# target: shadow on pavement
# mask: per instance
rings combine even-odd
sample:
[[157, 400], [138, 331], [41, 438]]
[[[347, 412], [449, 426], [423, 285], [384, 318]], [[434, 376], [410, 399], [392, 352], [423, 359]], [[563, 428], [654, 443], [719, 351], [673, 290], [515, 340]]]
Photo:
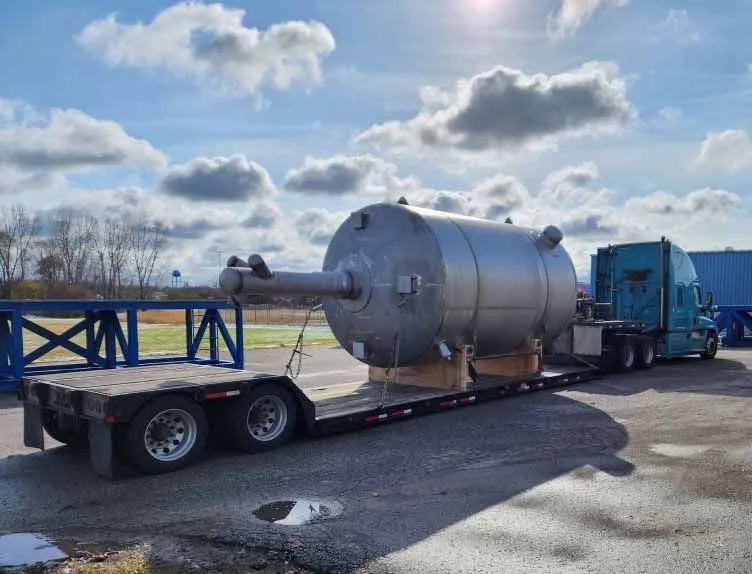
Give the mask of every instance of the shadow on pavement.
[[686, 392], [713, 395], [752, 397], [752, 371], [743, 361], [719, 355], [716, 359], [705, 361], [696, 356], [658, 361], [653, 369], [646, 371], [637, 371], [624, 375], [608, 377], [602, 381], [587, 385], [587, 392], [594, 394], [626, 396], [651, 390], [661, 393], [675, 393]]
[[[123, 531], [249, 539], [255, 544], [285, 547], [291, 536], [305, 540], [301, 558], [322, 568], [343, 568], [408, 547], [489, 508], [575, 470], [585, 476], [595, 468], [617, 477], [631, 474], [634, 466], [617, 456], [629, 441], [625, 428], [600, 409], [553, 392], [545, 391], [375, 428], [316, 439], [301, 439], [273, 452], [255, 455], [213, 451], [191, 468], [168, 475], [130, 478], [116, 482], [103, 481], [90, 472], [86, 455], [65, 447], [42, 453], [0, 459], [0, 531], [72, 531], [83, 528], [94, 532], [108, 528]], [[336, 502], [344, 507], [341, 515], [297, 530], [253, 520], [252, 512], [262, 503], [299, 498]], [[604, 528], [620, 529], [619, 522], [604, 520]]]

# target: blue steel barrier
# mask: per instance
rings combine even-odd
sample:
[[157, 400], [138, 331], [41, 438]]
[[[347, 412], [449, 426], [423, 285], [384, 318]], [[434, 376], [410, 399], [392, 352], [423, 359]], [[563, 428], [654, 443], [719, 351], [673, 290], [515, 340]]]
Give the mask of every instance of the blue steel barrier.
[[[235, 309], [235, 334], [234, 341], [219, 311], [234, 308], [225, 301], [213, 300], [199, 301], [79, 300], [0, 300], [0, 392], [13, 391], [24, 375], [65, 371], [105, 369], [163, 363], [189, 362], [201, 364], [210, 364], [240, 369], [244, 368], [243, 316], [241, 308]], [[138, 340], [138, 312], [144, 310], [185, 310], [186, 356], [152, 357], [140, 358]], [[56, 312], [83, 312], [83, 318], [63, 333], [57, 334], [39, 324], [28, 316]], [[85, 362], [57, 362], [53, 364], [34, 363], [56, 348], [63, 348], [82, 358]], [[47, 341], [24, 354], [24, 330], [37, 335]], [[209, 357], [199, 357], [198, 352], [207, 330], [209, 331]], [[219, 341], [220, 335], [232, 360], [221, 360], [219, 354]], [[86, 335], [85, 347], [73, 342], [73, 338], [84, 331]], [[204, 311], [196, 333], [193, 314], [195, 310]], [[126, 313], [126, 332], [121, 324], [118, 313]], [[118, 348], [122, 357], [118, 360]]]

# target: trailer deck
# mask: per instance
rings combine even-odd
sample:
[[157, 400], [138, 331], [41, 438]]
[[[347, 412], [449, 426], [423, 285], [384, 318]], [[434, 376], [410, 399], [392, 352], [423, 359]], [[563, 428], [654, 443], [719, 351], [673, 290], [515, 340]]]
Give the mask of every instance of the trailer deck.
[[[274, 374], [188, 363], [117, 368], [111, 370], [55, 373], [24, 377], [25, 384], [48, 387], [52, 393], [74, 396], [77, 391], [105, 397], [111, 401], [128, 400], [168, 392], [187, 392], [206, 399], [222, 393], [219, 389], [229, 387], [231, 393], [238, 384], [244, 384], [283, 377]], [[298, 390], [313, 404], [315, 421], [339, 418], [385, 408], [389, 408], [461, 394], [508, 387], [517, 382], [530, 380], [530, 376], [523, 378], [481, 377], [468, 392], [390, 383], [385, 389], [384, 383], [377, 381], [362, 381]], [[585, 375], [593, 370], [586, 368], [551, 367], [539, 376], [543, 382], [556, 380], [565, 375]], [[74, 400], [69, 399], [53, 402], [63, 410], [74, 414]], [[46, 404], [52, 407], [49, 396]]]

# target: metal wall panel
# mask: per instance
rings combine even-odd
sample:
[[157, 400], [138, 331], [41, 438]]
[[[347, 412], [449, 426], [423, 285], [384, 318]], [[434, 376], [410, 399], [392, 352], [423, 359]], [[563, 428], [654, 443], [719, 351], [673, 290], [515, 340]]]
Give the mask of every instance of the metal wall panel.
[[719, 305], [743, 306], [752, 305], [752, 250], [744, 251], [722, 251], [688, 252], [701, 282], [704, 297], [705, 291], [710, 290], [714, 292], [714, 304]]

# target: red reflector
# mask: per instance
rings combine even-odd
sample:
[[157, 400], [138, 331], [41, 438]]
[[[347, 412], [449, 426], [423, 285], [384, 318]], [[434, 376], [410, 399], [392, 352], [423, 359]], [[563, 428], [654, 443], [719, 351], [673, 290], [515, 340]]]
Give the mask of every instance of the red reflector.
[[113, 415], [109, 415], [105, 418], [105, 422], [108, 424], [114, 424], [116, 421], [116, 417]]
[[207, 400], [213, 399], [222, 398], [226, 397], [227, 393], [225, 392], [216, 392], [212, 393], [208, 393], [203, 397]]
[[452, 405], [452, 402], [450, 401], [442, 401], [444, 402], [440, 402], [439, 405], [441, 407], [448, 407]]
[[384, 414], [375, 415], [371, 415], [367, 417], [363, 418], [365, 422], [376, 422], [387, 419], [388, 415], [384, 413]]
[[403, 415], [404, 414], [402, 410], [399, 410], [394, 412], [390, 415], [393, 417], [398, 417]]

